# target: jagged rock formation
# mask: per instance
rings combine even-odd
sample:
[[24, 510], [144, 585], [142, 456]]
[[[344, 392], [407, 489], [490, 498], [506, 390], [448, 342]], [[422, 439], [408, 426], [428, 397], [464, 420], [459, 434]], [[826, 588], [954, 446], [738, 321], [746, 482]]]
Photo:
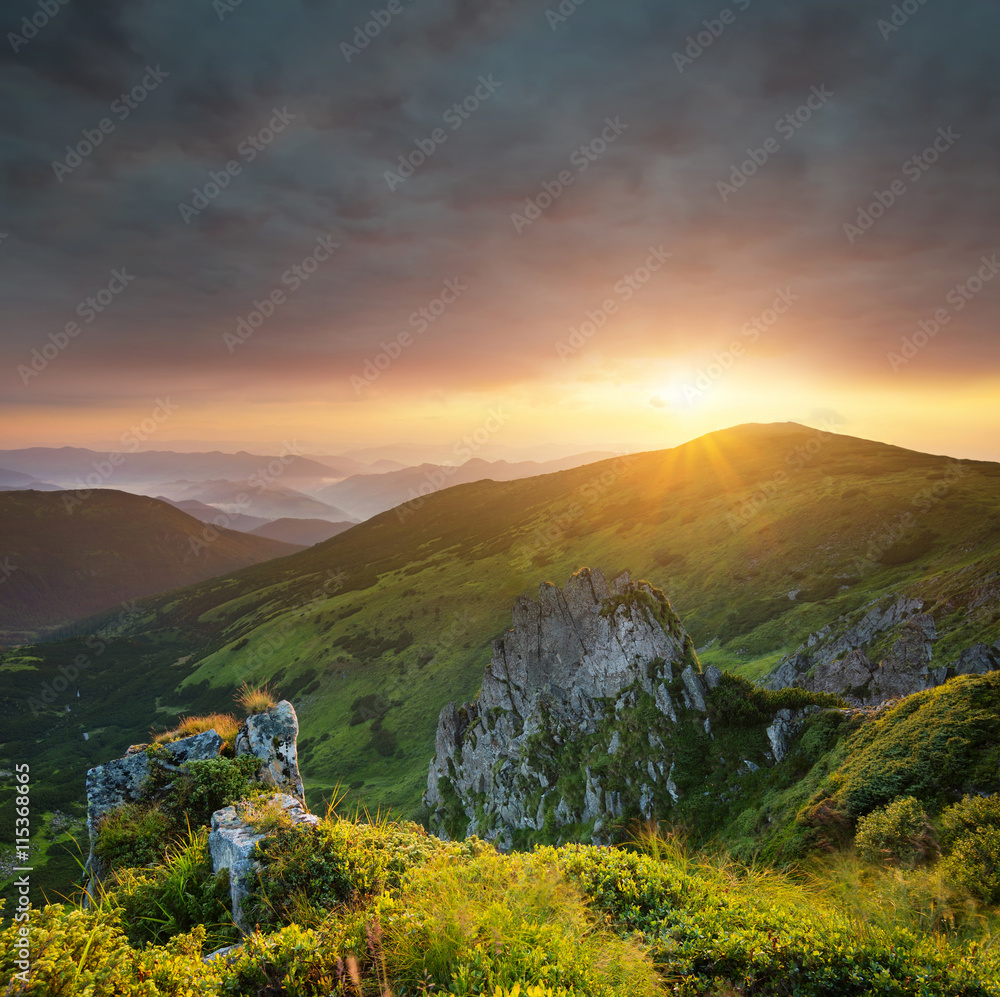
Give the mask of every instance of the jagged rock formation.
[[[218, 873], [225, 869], [229, 870], [232, 913], [237, 926], [244, 935], [254, 926], [249, 924], [243, 906], [243, 900], [251, 893], [258, 865], [252, 857], [255, 846], [266, 837], [265, 833], [259, 832], [239, 815], [235, 806], [230, 806], [215, 812], [212, 817], [209, 847], [214, 872]], [[308, 823], [318, 823], [319, 818], [306, 812], [300, 800], [284, 793], [276, 793], [269, 801], [285, 812], [293, 824]]]
[[924, 608], [922, 600], [901, 597], [887, 605], [875, 605], [848, 629], [831, 624], [810, 635], [805, 644], [783, 659], [760, 684], [772, 689], [796, 686], [819, 692], [831, 692], [857, 705], [874, 704], [936, 686], [957, 674], [984, 674], [1000, 667], [1000, 641], [993, 647], [980, 643], [965, 650], [951, 663], [934, 664], [934, 646], [938, 635], [934, 619]]
[[[513, 607], [513, 629], [495, 642], [478, 701], [459, 707], [450, 703], [441, 712], [425, 800], [432, 812], [431, 824], [442, 837], [474, 833], [510, 848], [527, 829], [602, 843], [609, 838], [612, 823], [621, 817], [664, 817], [680, 798], [678, 763], [692, 738], [712, 738], [708, 701], [722, 677], [714, 667], [702, 674], [690, 639], [663, 593], [622, 573], [609, 584], [600, 571], [583, 568], [561, 590], [548, 583], [541, 584], [537, 601], [522, 596]], [[775, 727], [771, 752], [762, 731], [754, 769], [783, 753], [801, 715], [786, 710], [787, 716]]]

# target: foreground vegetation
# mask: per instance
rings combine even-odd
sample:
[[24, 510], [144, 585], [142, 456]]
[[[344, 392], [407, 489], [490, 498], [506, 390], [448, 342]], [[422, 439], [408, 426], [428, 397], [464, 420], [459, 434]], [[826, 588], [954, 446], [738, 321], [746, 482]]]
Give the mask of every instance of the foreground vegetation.
[[983, 995], [1000, 993], [1000, 938], [996, 913], [941, 877], [939, 867], [907, 869], [867, 864], [847, 853], [789, 873], [688, 852], [677, 837], [646, 832], [622, 849], [571, 845], [503, 856], [481, 840], [441, 843], [413, 824], [343, 819], [331, 814], [317, 825], [280, 828], [261, 848], [262, 878], [250, 912], [259, 927], [238, 948], [203, 963], [204, 953], [237, 937], [226, 913], [226, 877], [212, 877], [204, 830], [190, 834], [153, 867], [121, 870], [90, 908], [54, 904], [32, 915], [33, 970], [25, 983], [15, 978], [14, 927], [0, 935], [0, 979], [10, 980], [3, 997], [60, 997], [64, 995], [269, 995], [487, 995], [491, 997], [627, 997], [658, 993], [735, 995]]

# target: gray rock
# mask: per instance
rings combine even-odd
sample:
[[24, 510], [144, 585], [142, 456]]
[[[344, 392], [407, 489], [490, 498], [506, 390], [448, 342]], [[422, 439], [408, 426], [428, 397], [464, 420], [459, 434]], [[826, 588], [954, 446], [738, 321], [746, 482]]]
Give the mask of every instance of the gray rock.
[[705, 700], [706, 691], [700, 677], [694, 671], [693, 666], [689, 665], [682, 671], [681, 679], [689, 695], [694, 708], [703, 713], [707, 713], [707, 706]]
[[267, 711], [249, 716], [237, 735], [235, 746], [237, 756], [248, 754], [254, 755], [262, 761], [259, 776], [260, 781], [304, 801], [304, 789], [297, 763], [297, 750], [298, 720], [294, 709], [288, 701], [283, 700]]
[[[832, 692], [857, 705], [881, 702], [940, 684], [941, 679], [929, 667], [937, 634], [935, 622], [931, 615], [923, 612], [922, 600], [900, 597], [883, 610], [877, 605], [869, 607], [853, 626], [849, 626], [846, 619], [836, 626], [828, 625], [810, 636], [802, 647], [782, 660], [760, 683], [770, 689], [798, 686], [815, 691]], [[872, 646], [894, 632], [896, 638], [881, 661], [872, 661]]]
[[709, 665], [704, 673], [704, 679], [706, 684], [711, 691], [717, 688], [721, 680], [722, 674], [720, 670], [714, 665]]
[[[264, 833], [257, 832], [240, 817], [234, 805], [215, 812], [212, 817], [209, 839], [209, 849], [213, 864], [213, 872], [218, 873], [225, 869], [229, 871], [232, 912], [234, 920], [241, 933], [246, 934], [252, 927], [243, 908], [243, 900], [251, 893], [259, 865], [253, 858], [253, 852], [256, 845], [268, 836]], [[305, 812], [301, 801], [286, 794], [277, 793], [271, 798], [297, 824], [303, 823], [316, 824], [320, 818]]]
[[961, 652], [959, 656], [951, 666], [950, 670], [954, 675], [974, 674], [981, 675], [996, 670], [1000, 665], [1000, 649], [995, 649], [983, 643], [978, 643]]
[[[87, 825], [92, 845], [95, 835], [96, 825], [110, 811], [126, 803], [138, 802], [146, 797], [146, 784], [152, 770], [150, 761], [145, 750], [138, 750], [91, 769], [87, 773], [86, 786], [88, 810]], [[214, 730], [205, 732], [164, 745], [157, 763], [168, 771], [174, 771], [187, 761], [217, 757], [224, 742]]]
[[[524, 812], [521, 800], [552, 791], [551, 776], [559, 777], [558, 751], [568, 743], [599, 730], [606, 732], [609, 754], [620, 752], [621, 738], [614, 726], [615, 718], [638, 704], [638, 688], [653, 696], [665, 719], [676, 722], [676, 711], [667, 688], [674, 665], [684, 661], [685, 633], [665, 597], [646, 583], [633, 583], [625, 573], [608, 583], [601, 571], [580, 570], [561, 590], [550, 584], [541, 584], [537, 601], [521, 596], [512, 609], [513, 628], [495, 642], [477, 702], [460, 707], [450, 703], [440, 713], [435, 742], [435, 755], [429, 767], [425, 801], [432, 810], [432, 826], [443, 835], [447, 801], [457, 796], [462, 813], [471, 820], [479, 805], [496, 818], [485, 836], [497, 841], [509, 838], [513, 829], [541, 826], [539, 814]], [[581, 813], [554, 797], [556, 826], [600, 817], [610, 803], [597, 778], [588, 771]]]
[[767, 728], [766, 733], [775, 762], [780, 762], [787, 753], [789, 743], [800, 727], [802, 719], [810, 710], [793, 711], [788, 709], [782, 709], [777, 712], [774, 722]]

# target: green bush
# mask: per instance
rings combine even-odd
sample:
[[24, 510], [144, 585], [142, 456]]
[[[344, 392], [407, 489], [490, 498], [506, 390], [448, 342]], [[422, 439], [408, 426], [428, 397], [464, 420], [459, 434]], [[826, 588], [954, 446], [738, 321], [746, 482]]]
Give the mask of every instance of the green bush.
[[257, 856], [261, 864], [260, 889], [252, 914], [258, 924], [272, 926], [290, 919], [292, 911], [308, 910], [321, 911], [374, 896], [386, 888], [398, 885], [404, 872], [414, 864], [425, 860], [436, 851], [450, 848], [415, 825], [378, 824], [374, 825], [334, 817], [315, 824], [300, 824], [282, 829], [258, 845]]
[[963, 835], [955, 842], [949, 855], [943, 860], [942, 867], [946, 880], [983, 903], [991, 905], [1000, 905], [1000, 827], [990, 826]]
[[902, 797], [862, 818], [858, 822], [855, 840], [859, 853], [865, 859], [872, 862], [887, 862], [913, 868], [925, 862], [940, 853], [934, 829], [926, 812], [915, 797]]
[[215, 811], [259, 792], [261, 787], [255, 778], [260, 769], [260, 760], [254, 755], [245, 755], [235, 758], [219, 757], [185, 762], [174, 778], [166, 802], [166, 807], [180, 826], [184, 826], [185, 821], [192, 826], [208, 823]]
[[996, 733], [1000, 715], [1000, 671], [981, 676], [959, 676], [938, 687], [911, 695], [892, 708], [864, 723], [848, 743], [849, 758], [836, 775], [836, 791], [848, 811], [856, 818], [901, 796], [914, 795], [932, 810], [953, 798], [954, 791], [967, 792], [982, 788], [995, 788], [999, 781], [995, 757]]
[[947, 808], [942, 812], [940, 821], [942, 845], [947, 849], [960, 839], [989, 827], [1000, 827], [1000, 793], [988, 796], [967, 795], [959, 802]]
[[1000, 904], [1000, 794], [985, 797], [969, 796], [943, 812], [941, 817], [942, 839], [950, 853], [943, 861], [942, 866], [946, 880], [983, 903], [993, 905]]
[[138, 803], [126, 803], [107, 814], [98, 824], [94, 851], [109, 867], [141, 867], [157, 861], [162, 858], [172, 830], [172, 821], [158, 806]]

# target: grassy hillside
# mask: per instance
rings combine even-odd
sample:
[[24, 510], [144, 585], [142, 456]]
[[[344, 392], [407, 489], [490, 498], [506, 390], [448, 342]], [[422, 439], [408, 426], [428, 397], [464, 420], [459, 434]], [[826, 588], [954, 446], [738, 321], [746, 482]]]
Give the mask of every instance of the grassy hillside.
[[4, 557], [0, 593], [0, 637], [5, 643], [24, 639], [24, 635], [63, 625], [131, 600], [205, 579], [293, 552], [296, 548], [279, 542], [206, 525], [164, 502], [113, 490], [85, 492], [44, 492], [29, 490], [0, 493], [0, 551]]
[[116, 676], [143, 669], [146, 683], [137, 699], [107, 689], [105, 703], [85, 706], [91, 683], [112, 666], [110, 653], [97, 660], [82, 679], [80, 713], [48, 712], [42, 725], [24, 706], [32, 691], [58, 674], [58, 661], [86, 651], [81, 640], [8, 652], [3, 662], [5, 695], [0, 712], [11, 738], [0, 750], [0, 765], [14, 754], [17, 735], [34, 729], [31, 752], [63, 771], [84, 768], [65, 748], [109, 708], [120, 718], [122, 736], [144, 741], [152, 714], [165, 726], [181, 711], [227, 707], [230, 690], [246, 680], [270, 680], [300, 711], [302, 768], [314, 800], [341, 782], [352, 798], [414, 814], [419, 807], [439, 709], [447, 702], [475, 697], [493, 638], [508, 628], [513, 598], [546, 578], [560, 584], [581, 565], [630, 571], [665, 589], [707, 661], [746, 674], [757, 674], [819, 627], [889, 592], [922, 596], [938, 621], [944, 652], [1000, 636], [997, 577], [1000, 570], [1000, 465], [927, 455], [785, 424], [737, 427], [667, 451], [637, 455], [525, 480], [463, 484], [379, 516], [299, 554], [150, 600], [128, 636], [154, 657], [167, 647], [158, 666], [116, 655]]

